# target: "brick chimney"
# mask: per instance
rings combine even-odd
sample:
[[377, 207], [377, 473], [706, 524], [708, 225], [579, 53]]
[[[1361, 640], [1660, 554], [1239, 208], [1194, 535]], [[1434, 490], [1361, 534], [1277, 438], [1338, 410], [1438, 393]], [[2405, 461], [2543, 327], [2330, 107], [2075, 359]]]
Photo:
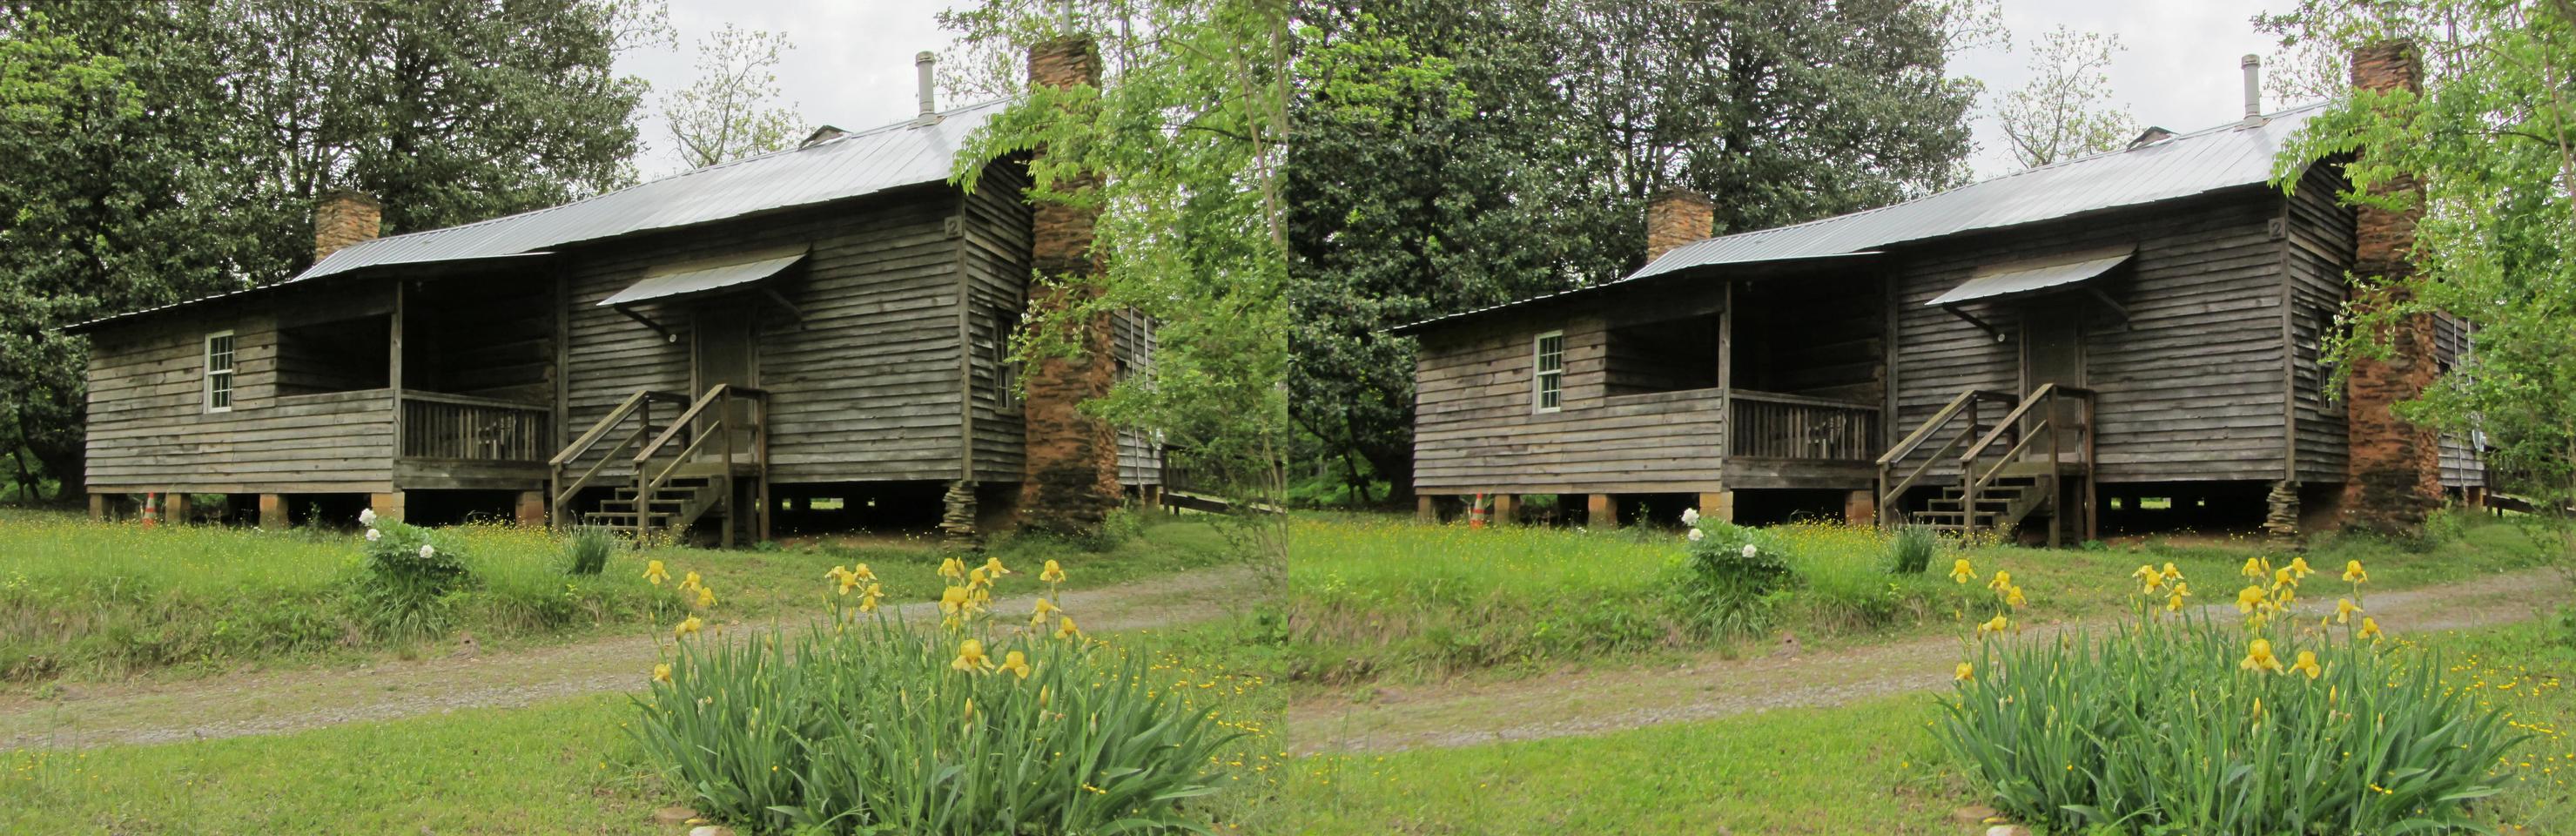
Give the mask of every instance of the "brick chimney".
[[[1043, 358], [1027, 371], [1023, 407], [1025, 450], [1020, 506], [1024, 527], [1059, 533], [1093, 532], [1121, 500], [1114, 429], [1106, 422], [1080, 412], [1080, 404], [1107, 395], [1116, 379], [1110, 318], [1097, 316], [1078, 321], [1055, 321], [1080, 350], [1078, 356]], [[1033, 315], [1064, 310], [1098, 296], [1101, 265], [1093, 247], [1097, 210], [1042, 202], [1033, 208], [1033, 268], [1058, 284], [1032, 288], [1028, 306]], [[1089, 37], [1066, 36], [1032, 45], [1027, 58], [1031, 87], [1066, 88], [1099, 84], [1101, 67], [1096, 47]], [[1097, 174], [1059, 183], [1057, 187], [1071, 191], [1096, 187]]]
[[318, 262], [340, 249], [353, 244], [378, 238], [381, 226], [381, 204], [376, 198], [361, 192], [346, 190], [331, 190], [317, 195], [313, 215], [315, 250], [314, 261]]
[[1647, 262], [1650, 263], [1676, 247], [1712, 237], [1714, 208], [1711, 199], [1697, 192], [1679, 188], [1665, 188], [1651, 197], [1646, 210]]
[[[2373, 336], [2388, 347], [2387, 359], [2354, 358], [2348, 371], [2348, 419], [2349, 456], [2342, 515], [2345, 527], [2393, 536], [2419, 535], [2425, 515], [2440, 504], [2438, 438], [2434, 432], [2401, 420], [2392, 413], [2391, 405], [2419, 396], [2438, 376], [2433, 320], [2428, 313], [2404, 317]], [[2354, 289], [2353, 307], [2366, 311], [2409, 302], [2412, 291], [2403, 284], [2415, 271], [2410, 259], [2422, 198], [2420, 185], [2411, 175], [2374, 187], [2373, 194], [2415, 193], [2416, 207], [2394, 212], [2369, 206], [2358, 207], [2356, 252], [2352, 272], [2362, 283]], [[2371, 43], [2351, 56], [2351, 79], [2356, 90], [2422, 90], [2419, 50], [2411, 42], [2395, 40]]]

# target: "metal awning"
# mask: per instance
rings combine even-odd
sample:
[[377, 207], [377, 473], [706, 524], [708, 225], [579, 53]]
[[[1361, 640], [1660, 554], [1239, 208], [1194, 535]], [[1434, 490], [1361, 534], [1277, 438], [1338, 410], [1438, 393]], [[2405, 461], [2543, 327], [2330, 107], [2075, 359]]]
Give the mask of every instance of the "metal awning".
[[1979, 267], [1967, 281], [1924, 304], [1928, 307], [1949, 307], [1972, 301], [2030, 293], [2058, 288], [2098, 277], [2135, 257], [2134, 245], [2110, 247], [2062, 254], [2045, 258]]
[[652, 268], [641, 280], [599, 302], [599, 306], [619, 307], [645, 301], [722, 289], [765, 279], [784, 271], [808, 257], [808, 248], [800, 245], [789, 249], [734, 256], [715, 261], [698, 261]]

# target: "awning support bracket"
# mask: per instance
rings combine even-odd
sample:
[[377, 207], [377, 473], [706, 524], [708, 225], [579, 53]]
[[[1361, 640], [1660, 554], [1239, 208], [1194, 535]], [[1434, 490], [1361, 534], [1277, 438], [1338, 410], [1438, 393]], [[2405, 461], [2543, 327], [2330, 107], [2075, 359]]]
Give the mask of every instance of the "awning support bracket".
[[2118, 323], [2123, 330], [2127, 330], [2130, 326], [2131, 318], [2130, 312], [2098, 287], [2088, 285], [2083, 289], [2118, 317]]
[[805, 316], [802, 311], [775, 288], [763, 286], [760, 290], [767, 298], [789, 313], [792, 319], [799, 324], [800, 329], [804, 322]]
[[1994, 326], [1975, 316], [1966, 311], [1961, 305], [1943, 305], [1942, 309], [1959, 318], [1964, 320], [1990, 335], [1999, 343], [2005, 341], [2006, 335]]
[[618, 312], [642, 324], [664, 338], [666, 342], [676, 342], [678, 336], [653, 320], [637, 312], [628, 305], [616, 305], [611, 307]]

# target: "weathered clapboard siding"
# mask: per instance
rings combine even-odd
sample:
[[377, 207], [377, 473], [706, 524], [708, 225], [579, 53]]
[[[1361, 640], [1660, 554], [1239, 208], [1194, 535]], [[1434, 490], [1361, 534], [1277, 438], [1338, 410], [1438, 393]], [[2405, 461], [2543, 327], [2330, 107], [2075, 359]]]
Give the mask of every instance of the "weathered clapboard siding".
[[[1135, 311], [1119, 311], [1113, 317], [1113, 353], [1128, 375], [1150, 375], [1156, 338], [1152, 320]], [[1132, 428], [1122, 428], [1117, 431], [1119, 480], [1122, 486], [1161, 484], [1161, 452], [1151, 432]]]
[[[86, 481], [93, 492], [182, 491], [216, 493], [382, 492], [392, 490], [393, 401], [390, 390], [381, 388], [325, 394], [280, 396], [277, 392], [277, 321], [304, 315], [300, 308], [390, 303], [390, 289], [353, 288], [337, 299], [260, 299], [211, 304], [186, 318], [160, 317], [107, 327], [91, 334]], [[233, 330], [236, 354], [233, 409], [209, 414], [204, 402], [206, 334]]]
[[[2476, 451], [2463, 433], [2445, 433], [2440, 438], [2439, 465], [2443, 487], [2456, 488], [2485, 485], [2485, 468]], [[2473, 347], [2474, 336], [2466, 323], [2449, 314], [2436, 312], [2435, 319], [2436, 355], [2441, 368], [2447, 371], [2462, 362], [2462, 358], [2469, 356]]]
[[2290, 420], [2296, 437], [2292, 477], [2303, 482], [2340, 483], [2346, 479], [2348, 411], [2342, 397], [2329, 395], [2331, 371], [2322, 363], [2324, 345], [2349, 294], [2345, 270], [2354, 257], [2355, 225], [2353, 209], [2338, 204], [2335, 194], [2347, 185], [2334, 166], [2317, 165], [2303, 175], [2293, 195], [2284, 201], [2288, 234], [2284, 241], [2289, 306], [2285, 312], [2288, 342], [2292, 352], [2288, 372], [2293, 408]]
[[1908, 432], [1969, 386], [2010, 392], [2022, 389], [2017, 302], [1972, 305], [1970, 310], [2007, 335], [2003, 342], [1926, 301], [1966, 280], [1976, 267], [2113, 244], [2135, 244], [2138, 254], [2130, 265], [2098, 282], [2132, 317], [2124, 327], [2106, 310], [2088, 319], [2085, 335], [2086, 385], [2099, 392], [2096, 447], [2099, 478], [2106, 482], [2280, 479], [2285, 466], [2284, 348], [2281, 337], [2281, 251], [2266, 230], [2278, 201], [2250, 188], [2213, 197], [1999, 232], [1899, 252], [1896, 431]]
[[[1415, 485], [1423, 492], [1634, 493], [1716, 490], [1722, 480], [1723, 411], [1718, 389], [1607, 396], [1607, 322], [1595, 310], [1579, 307], [1546, 313], [1511, 316], [1423, 335], [1416, 372]], [[1538, 334], [1559, 330], [1564, 334], [1564, 374], [1560, 411], [1534, 413], [1533, 344]]]
[[1017, 482], [1022, 477], [1024, 431], [1017, 393], [1002, 391], [1014, 381], [1001, 375], [1012, 330], [1022, 321], [1031, 269], [1031, 208], [1020, 197], [1029, 182], [1018, 165], [998, 164], [988, 167], [975, 192], [962, 201], [965, 231], [962, 242], [967, 292], [966, 324], [971, 347], [967, 358], [973, 451], [973, 478], [980, 481]]
[[[707, 300], [685, 298], [640, 306], [638, 311], [681, 336], [675, 342], [598, 303], [656, 266], [802, 243], [812, 247], [804, 265], [772, 281], [803, 318], [761, 301], [755, 335], [759, 387], [772, 393], [768, 430], [772, 482], [953, 481], [962, 471], [958, 245], [952, 232], [958, 194], [944, 187], [908, 189], [857, 205], [837, 204], [785, 215], [754, 218], [576, 249], [570, 253], [568, 408], [571, 428], [588, 428], [632, 392], [646, 388], [678, 392], [691, 390], [690, 313]], [[607, 473], [626, 473], [622, 463], [612, 463]]]

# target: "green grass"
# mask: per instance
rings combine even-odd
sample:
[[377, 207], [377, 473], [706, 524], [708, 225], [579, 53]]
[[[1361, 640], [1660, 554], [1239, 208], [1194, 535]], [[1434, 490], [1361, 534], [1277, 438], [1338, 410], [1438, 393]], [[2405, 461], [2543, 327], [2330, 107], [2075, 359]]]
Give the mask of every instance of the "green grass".
[[[1666, 606], [1670, 568], [1684, 552], [1679, 531], [1635, 528], [1615, 531], [1421, 524], [1393, 515], [1305, 514], [1292, 523], [1293, 558], [1288, 569], [1288, 610], [1296, 631], [1289, 673], [1296, 679], [1338, 684], [1373, 680], [1420, 681], [1464, 674], [1518, 675], [1604, 661], [1623, 663], [1662, 653], [1733, 648], [1696, 639], [1676, 625]], [[2110, 613], [2128, 593], [2126, 574], [2138, 564], [2174, 562], [2193, 582], [2200, 603], [2222, 602], [2234, 591], [2238, 567], [2251, 555], [2285, 556], [2286, 549], [2257, 537], [2172, 536], [2094, 548], [2043, 549], [1998, 545], [1940, 551], [1925, 574], [1891, 576], [1884, 570], [1887, 536], [1872, 530], [1812, 523], [1765, 529], [1793, 552], [1799, 588], [1775, 601], [1776, 625], [1812, 647], [1955, 629], [1961, 617], [1989, 605], [1981, 581], [1961, 586], [1946, 578], [1952, 558], [1967, 557], [1981, 578], [2009, 570], [2032, 604], [2025, 619], [2079, 618]], [[2331, 568], [2355, 558], [2370, 566], [2376, 588], [2404, 588], [2550, 564], [2550, 552], [2520, 526], [2457, 516], [2454, 537], [2426, 551], [2360, 538], [2323, 538], [2306, 554], [2314, 565]]]
[[[626, 727], [637, 711], [626, 695], [594, 695], [511, 709], [468, 709], [441, 715], [335, 726], [282, 735], [85, 750], [0, 752], [0, 832], [167, 834], [516, 833], [669, 834], [649, 821], [654, 809], [686, 801], [649, 767]], [[1154, 675], [1224, 686], [1208, 690], [1257, 731], [1228, 748], [1226, 790], [1193, 803], [1219, 833], [1251, 832], [1250, 820], [1281, 803], [1274, 785], [1285, 773], [1274, 720], [1283, 700], [1260, 673], [1276, 630], [1257, 615], [1183, 628], [1110, 635], [1108, 641], [1155, 658]]]
[[[1918, 694], [1865, 701], [1839, 707], [1777, 710], [1713, 721], [1659, 726], [1603, 735], [1378, 755], [1329, 755], [1297, 761], [1278, 816], [1306, 834], [1513, 834], [1734, 832], [1775, 834], [1960, 833], [1970, 828], [1946, 821], [1951, 812], [1981, 801], [1934, 744], [1928, 724], [1937, 713], [1930, 696]], [[2479, 808], [2479, 819], [2505, 833], [2576, 834], [2576, 737], [2576, 655], [2547, 624], [2525, 625], [2421, 638], [2453, 662], [2452, 683], [2490, 693], [2522, 723], [2543, 730], [2501, 769], [2506, 792]]]
[[[381, 646], [366, 636], [348, 610], [347, 583], [360, 558], [356, 532], [314, 529], [274, 532], [206, 526], [146, 528], [128, 523], [92, 523], [67, 514], [0, 510], [0, 679], [21, 682], [153, 674], [196, 676], [249, 663], [298, 663], [418, 649]], [[716, 592], [726, 618], [755, 619], [819, 606], [827, 568], [855, 562], [870, 563], [893, 601], [932, 599], [941, 587], [935, 567], [949, 553], [933, 543], [844, 546], [824, 544], [727, 551], [668, 546], [615, 553], [598, 576], [567, 576], [559, 536], [545, 530], [491, 525], [438, 528], [435, 537], [466, 556], [480, 583], [457, 600], [459, 628], [489, 647], [559, 639], [676, 618], [675, 600], [640, 577], [646, 559], [665, 560], [674, 578], [696, 570]], [[1108, 585], [1156, 573], [1229, 562], [1236, 552], [1212, 525], [1189, 520], [1148, 524], [1142, 537], [1102, 554], [1039, 538], [1005, 539], [990, 553], [1025, 568], [1056, 558], [1068, 568], [1077, 587]]]

